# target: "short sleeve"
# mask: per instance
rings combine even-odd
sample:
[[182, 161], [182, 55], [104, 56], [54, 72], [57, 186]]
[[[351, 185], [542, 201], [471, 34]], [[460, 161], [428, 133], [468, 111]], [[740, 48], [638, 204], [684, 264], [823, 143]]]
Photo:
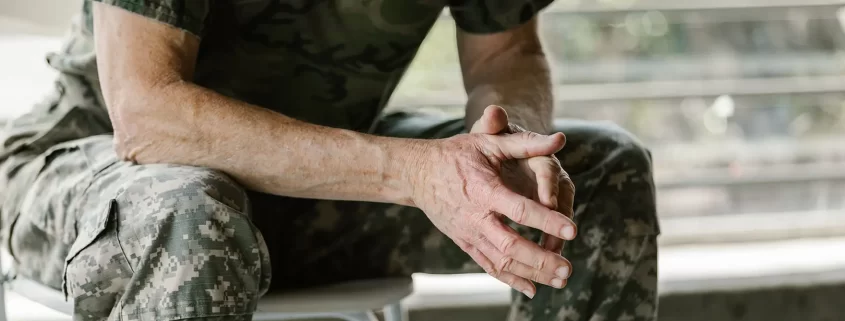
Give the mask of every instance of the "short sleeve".
[[530, 20], [544, 8], [550, 4], [553, 0], [450, 0], [450, 11], [458, 27], [467, 32], [474, 33], [493, 33], [508, 30], [518, 26]]
[[191, 33], [197, 36], [201, 36], [203, 32], [205, 22], [210, 10], [212, 0], [90, 0], [97, 2], [112, 5], [126, 10], [167, 24]]

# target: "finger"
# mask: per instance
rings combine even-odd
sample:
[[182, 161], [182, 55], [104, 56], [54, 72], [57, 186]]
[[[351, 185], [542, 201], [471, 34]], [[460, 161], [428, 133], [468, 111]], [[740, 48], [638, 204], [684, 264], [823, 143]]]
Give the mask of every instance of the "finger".
[[[526, 162], [530, 170], [534, 172], [538, 190], [537, 192], [539, 201], [545, 206], [551, 209], [557, 210], [565, 215], [564, 209], [558, 210], [559, 177], [562, 171], [560, 165], [554, 157], [535, 157], [530, 159]], [[561, 253], [564, 245], [564, 241], [557, 237], [544, 233], [541, 242], [542, 247], [547, 250], [554, 253]]]
[[508, 269], [520, 276], [531, 278], [539, 282], [554, 286], [551, 282], [551, 278], [547, 279], [535, 279], [534, 273], [544, 274], [562, 279], [568, 278], [571, 271], [571, 262], [557, 254], [545, 250], [535, 243], [526, 239], [517, 233], [511, 228], [500, 221], [496, 220], [482, 227], [486, 240], [495, 248], [496, 254], [483, 248], [481, 249], [492, 261], [509, 268], [507, 258], [525, 265], [528, 271], [537, 271], [529, 275], [521, 274], [522, 272], [529, 273], [524, 270], [518, 271]]
[[[574, 220], [574, 206], [575, 186], [568, 175], [565, 171], [561, 171], [558, 185], [557, 206], [557, 211], [562, 213], [569, 218]], [[555, 237], [549, 236], [548, 241], [544, 245], [545, 248], [557, 253], [561, 253], [565, 245], [565, 241]]]
[[476, 247], [468, 244], [469, 243], [458, 244], [474, 260], [485, 272], [516, 290], [521, 292], [530, 298], [533, 298], [536, 293], [536, 289], [533, 283], [512, 273], [497, 269], [491, 260]]
[[562, 149], [565, 144], [565, 136], [561, 133], [556, 133], [552, 135], [543, 135], [531, 132], [520, 132], [520, 133], [501, 135], [503, 136], [488, 136], [488, 138], [496, 149], [491, 151], [498, 156], [508, 159], [523, 159], [538, 156], [546, 156], [551, 155]]
[[512, 257], [505, 254], [500, 251], [489, 241], [485, 241], [478, 244], [479, 249], [493, 262], [496, 270], [508, 272], [518, 277], [532, 280], [536, 282], [557, 288], [562, 288], [566, 281], [566, 278], [545, 272], [521, 262]]
[[544, 233], [541, 242], [542, 246], [544, 249], [554, 253], [561, 253], [563, 249], [565, 242], [564, 240], [557, 237], [552, 236], [548, 234]]
[[558, 205], [558, 195], [560, 174], [562, 170], [553, 155], [548, 157], [535, 157], [531, 158], [526, 161], [528, 167], [534, 174], [538, 189], [537, 193], [540, 203], [550, 209], [556, 210]]
[[558, 190], [557, 201], [557, 210], [570, 218], [574, 218], [574, 208], [575, 186], [568, 174], [564, 171], [561, 171], [557, 186]]
[[535, 228], [547, 233], [567, 240], [571, 240], [576, 236], [577, 230], [574, 222], [563, 214], [547, 208], [539, 203], [515, 193], [501, 183], [496, 187], [492, 197], [493, 201], [492, 206], [492, 210], [506, 216], [516, 223], [522, 225]]
[[512, 123], [509, 123], [508, 126], [508, 133], [514, 133], [525, 132], [526, 130], [520, 126]]
[[502, 107], [494, 105], [490, 105], [485, 110], [481, 118], [474, 123], [470, 132], [473, 133], [478, 133], [495, 135], [508, 129], [508, 117], [505, 111]]

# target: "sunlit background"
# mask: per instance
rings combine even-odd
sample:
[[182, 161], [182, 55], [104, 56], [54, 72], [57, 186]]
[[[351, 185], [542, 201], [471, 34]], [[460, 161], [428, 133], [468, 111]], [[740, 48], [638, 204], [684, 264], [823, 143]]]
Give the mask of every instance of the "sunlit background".
[[[553, 68], [558, 117], [614, 122], [638, 135], [653, 151], [662, 228], [660, 274], [662, 320], [845, 320], [845, 204], [845, 1], [811, 0], [558, 0], [541, 15], [542, 37]], [[25, 112], [51, 85], [53, 74], [44, 62], [44, 53], [58, 48], [59, 38], [80, 1], [56, 0], [21, 1], [0, 0], [0, 120]], [[417, 109], [460, 116], [465, 100], [455, 45], [455, 25], [446, 13], [434, 27], [392, 100], [390, 109]], [[488, 311], [499, 320], [508, 298], [506, 288], [480, 277], [457, 277], [446, 282], [426, 275], [415, 279], [418, 290], [410, 300], [412, 321], [438, 314], [437, 305], [449, 301], [452, 313], [461, 297], [449, 296], [451, 286], [475, 289], [460, 295], [479, 297], [484, 309], [466, 307], [464, 320], [491, 320], [480, 315]], [[45, 316], [11, 306], [12, 313], [22, 320], [48, 320]]]
[[[553, 64], [558, 117], [612, 121], [637, 134], [654, 152], [661, 216], [665, 223], [663, 243], [785, 238], [810, 235], [845, 234], [845, 68], [845, 10], [834, 1], [645, 1], [623, 0], [589, 1], [557, 1], [543, 15], [541, 28], [547, 53]], [[446, 16], [435, 27], [393, 100], [395, 107], [436, 106], [444, 112], [460, 115], [464, 99], [454, 43], [455, 24]], [[717, 225], [712, 228], [675, 229], [685, 218], [714, 217], [713, 223], [779, 221], [781, 229], [754, 234], [757, 224], [743, 224], [748, 231], [718, 231]]]

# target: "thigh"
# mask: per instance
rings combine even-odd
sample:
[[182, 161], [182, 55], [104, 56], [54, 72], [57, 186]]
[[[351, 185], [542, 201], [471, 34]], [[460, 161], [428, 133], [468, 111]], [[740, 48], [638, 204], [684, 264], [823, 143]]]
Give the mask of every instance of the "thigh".
[[103, 142], [110, 146], [111, 136], [94, 136], [88, 138], [69, 141], [55, 145], [15, 169], [13, 178], [6, 181], [4, 185], [3, 222], [5, 244], [15, 260], [17, 272], [22, 275], [57, 289], [61, 287], [65, 256], [77, 236], [77, 215], [82, 197], [96, 171], [109, 165], [100, 154], [112, 152], [99, 146], [96, 142]]
[[254, 221], [264, 235], [271, 257], [273, 276], [271, 290], [275, 291], [309, 287], [359, 279], [379, 278], [393, 274], [387, 262], [392, 253], [402, 247], [397, 243], [404, 235], [434, 232], [426, 217], [416, 209], [388, 204], [362, 202], [296, 199], [253, 192], [249, 192]]
[[269, 196], [265, 203], [251, 195], [254, 213], [254, 220], [265, 236], [270, 250], [273, 272], [272, 290], [282, 290], [336, 283], [350, 280], [378, 278], [389, 276], [406, 276], [416, 272], [445, 273], [477, 272], [482, 270], [470, 263], [469, 257], [449, 239], [432, 225], [423, 212], [416, 208], [380, 203], [320, 200], [282, 199]]
[[[68, 221], [64, 220], [74, 204], [74, 197], [89, 177], [89, 172], [98, 164], [92, 164], [79, 147], [86, 138], [112, 132], [106, 109], [102, 107], [95, 84], [91, 79], [79, 74], [60, 73], [57, 77], [53, 88], [43, 100], [35, 104], [28, 113], [7, 121], [0, 133], [0, 196], [2, 235], [4, 246], [9, 246], [10, 241], [18, 250], [25, 251], [27, 247], [43, 252], [48, 249], [37, 249], [26, 244], [56, 244], [48, 248], [61, 252], [73, 235], [66, 235]], [[53, 277], [55, 271], [61, 269], [63, 262], [56, 260], [35, 260], [30, 264], [44, 268], [31, 271], [33, 277], [56, 288], [62, 281]], [[19, 216], [25, 216], [19, 230], [30, 229], [32, 232], [20, 233], [29, 237], [10, 240], [10, 229]]]
[[31, 181], [15, 180], [15, 185], [6, 187], [21, 192], [18, 203], [6, 202], [3, 210], [15, 210], [8, 228], [8, 245], [15, 260], [17, 274], [66, 293], [76, 304], [76, 318], [89, 319], [123, 318], [165, 320], [193, 317], [249, 314], [254, 310], [258, 297], [268, 289], [271, 274], [269, 255], [261, 235], [248, 217], [250, 206], [245, 190], [224, 174], [210, 169], [177, 165], [140, 165], [119, 161], [114, 153], [111, 135], [100, 135], [57, 144], [21, 167], [16, 174], [18, 178], [27, 177]]

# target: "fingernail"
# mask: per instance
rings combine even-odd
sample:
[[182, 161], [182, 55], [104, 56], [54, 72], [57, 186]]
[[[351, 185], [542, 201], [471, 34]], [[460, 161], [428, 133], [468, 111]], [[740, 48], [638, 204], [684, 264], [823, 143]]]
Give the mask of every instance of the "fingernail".
[[569, 277], [570, 270], [568, 266], [561, 266], [563, 267], [559, 267], [556, 271], [556, 275], [560, 277], [560, 278], [564, 278], [564, 279]]
[[563, 285], [563, 280], [561, 279], [554, 279], [551, 281], [551, 285], [556, 288], [561, 288]]
[[570, 226], [566, 226], [561, 229], [561, 235], [564, 239], [569, 240], [570, 240], [574, 239], [575, 235], [575, 231], [574, 227]]
[[534, 296], [534, 292], [530, 290], [525, 290], [521, 292], [532, 300]]

